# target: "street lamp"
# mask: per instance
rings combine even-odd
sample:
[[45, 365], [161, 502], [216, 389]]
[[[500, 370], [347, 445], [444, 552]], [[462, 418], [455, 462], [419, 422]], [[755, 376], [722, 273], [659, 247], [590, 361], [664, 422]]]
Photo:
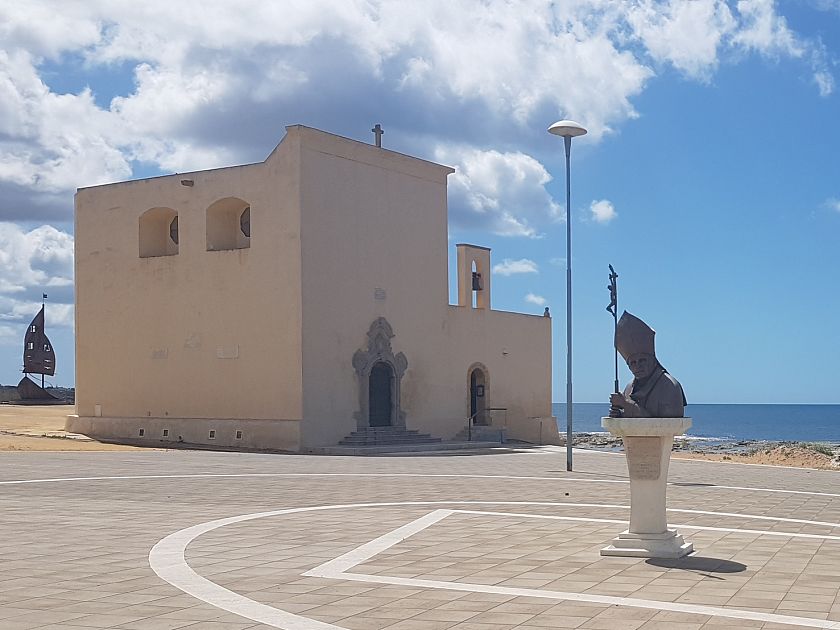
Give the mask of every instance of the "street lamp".
[[567, 284], [567, 421], [566, 442], [567, 450], [567, 471], [572, 471], [572, 413], [573, 407], [572, 384], [572, 310], [571, 231], [570, 194], [570, 151], [572, 138], [586, 134], [587, 130], [578, 123], [570, 120], [561, 120], [551, 125], [548, 129], [549, 133], [564, 137], [566, 165], [566, 262]]

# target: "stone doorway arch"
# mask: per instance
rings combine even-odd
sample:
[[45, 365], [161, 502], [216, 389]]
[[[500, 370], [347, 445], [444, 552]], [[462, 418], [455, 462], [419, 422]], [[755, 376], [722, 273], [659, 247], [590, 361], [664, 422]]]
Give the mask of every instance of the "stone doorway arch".
[[[353, 414], [359, 430], [374, 426], [386, 426], [405, 427], [405, 413], [401, 408], [401, 380], [407, 368], [407, 359], [402, 352], [394, 354], [391, 345], [391, 339], [395, 336], [391, 326], [384, 317], [378, 317], [371, 325], [367, 334], [368, 339], [367, 348], [356, 351], [352, 361], [359, 382], [359, 410]], [[387, 424], [384, 416], [389, 413]], [[386, 395], [385, 386], [389, 390]]]
[[489, 424], [489, 419], [486, 411], [487, 405], [487, 369], [483, 364], [477, 363], [471, 366], [468, 372], [468, 379], [470, 411], [470, 418], [472, 418], [472, 424], [481, 426]]

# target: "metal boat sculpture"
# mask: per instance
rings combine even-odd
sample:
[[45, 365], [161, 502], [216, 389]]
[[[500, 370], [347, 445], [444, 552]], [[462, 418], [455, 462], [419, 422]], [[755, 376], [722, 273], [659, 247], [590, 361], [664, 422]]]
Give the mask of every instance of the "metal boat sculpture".
[[[53, 376], [55, 372], [55, 354], [51, 343], [45, 333], [44, 327], [45, 317], [45, 305], [42, 303], [42, 307], [29, 325], [24, 339], [23, 370], [24, 375], [18, 385], [18, 392], [22, 401], [54, 402], [60, 400], [45, 389], [45, 376]], [[34, 374], [42, 376], [40, 385], [30, 376]]]

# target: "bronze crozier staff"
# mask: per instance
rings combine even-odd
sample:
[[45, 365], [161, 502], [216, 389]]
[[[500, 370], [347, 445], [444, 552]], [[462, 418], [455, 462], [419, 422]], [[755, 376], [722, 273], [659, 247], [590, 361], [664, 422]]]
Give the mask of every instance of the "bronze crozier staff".
[[[611, 264], [608, 265], [610, 271], [609, 278], [609, 284], [607, 287], [610, 293], [610, 303], [605, 309], [612, 314], [614, 319], [614, 337], [617, 330], [618, 321], [617, 314], [617, 279], [618, 275]], [[615, 352], [615, 369], [614, 392], [620, 393], [619, 385], [618, 362], [618, 351], [616, 347]], [[622, 417], [622, 408], [610, 405], [610, 417]]]

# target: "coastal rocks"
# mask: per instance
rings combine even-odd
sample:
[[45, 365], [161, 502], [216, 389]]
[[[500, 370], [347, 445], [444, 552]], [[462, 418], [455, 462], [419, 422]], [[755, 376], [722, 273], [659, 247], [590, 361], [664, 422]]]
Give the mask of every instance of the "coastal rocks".
[[[771, 442], [758, 440], [737, 440], [729, 441], [675, 437], [672, 451], [680, 458], [698, 459], [758, 464], [840, 470], [840, 443]], [[573, 445], [578, 448], [619, 452], [623, 451], [623, 444], [620, 438], [605, 433], [576, 433], [574, 437]]]
[[[592, 448], [600, 450], [612, 450], [619, 449], [623, 446], [621, 439], [610, 434], [606, 433], [575, 433], [573, 436], [573, 446], [583, 448]], [[561, 445], [565, 447], [565, 435], [561, 433]]]

